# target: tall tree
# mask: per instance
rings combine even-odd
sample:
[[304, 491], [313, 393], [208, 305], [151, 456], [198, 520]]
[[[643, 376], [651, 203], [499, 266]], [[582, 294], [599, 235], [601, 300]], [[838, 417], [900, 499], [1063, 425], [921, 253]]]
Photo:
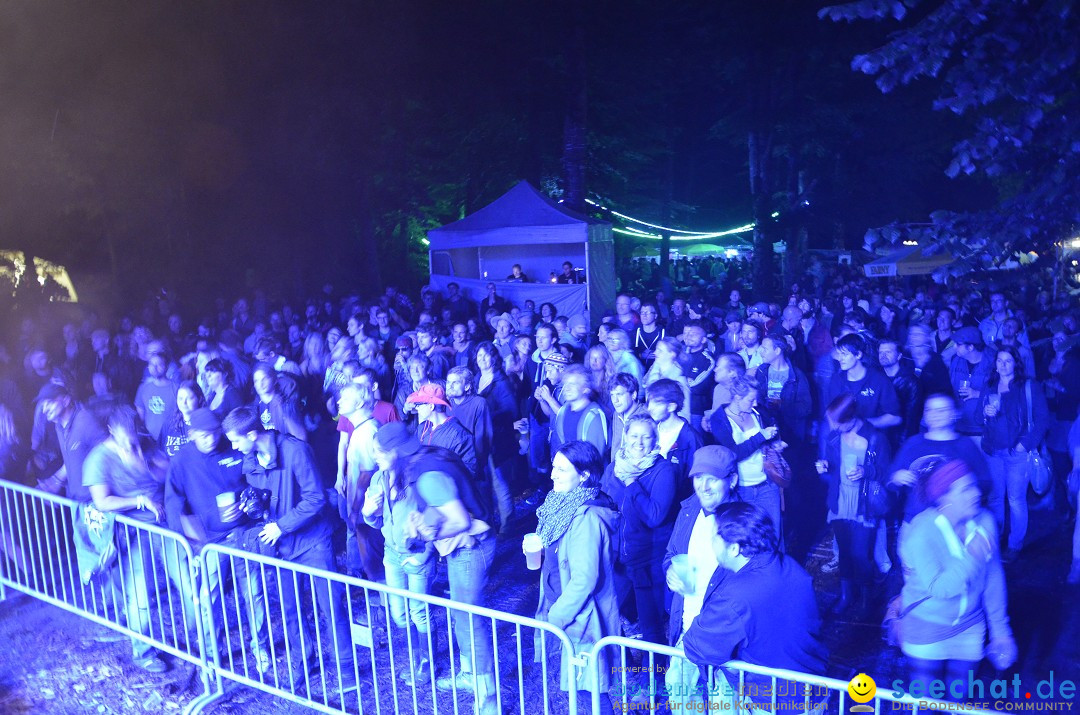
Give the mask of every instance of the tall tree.
[[1044, 250], [1075, 233], [1080, 222], [1080, 67], [1080, 8], [1075, 0], [1029, 0], [1023, 3], [990, 0], [860, 0], [823, 9], [820, 16], [838, 21], [877, 20], [898, 26], [882, 46], [853, 58], [852, 69], [876, 77], [877, 88], [886, 93], [925, 77], [935, 82], [938, 92], [933, 109], [954, 114], [966, 120], [967, 135], [955, 144], [945, 173], [950, 177], [983, 176], [994, 186], [993, 204], [982, 210], [961, 210], [947, 206], [930, 214], [929, 222], [918, 224], [899, 223], [867, 232], [867, 245], [913, 236], [951, 247], [962, 258], [952, 272], [967, 271], [972, 265], [985, 266], [1016, 251]]

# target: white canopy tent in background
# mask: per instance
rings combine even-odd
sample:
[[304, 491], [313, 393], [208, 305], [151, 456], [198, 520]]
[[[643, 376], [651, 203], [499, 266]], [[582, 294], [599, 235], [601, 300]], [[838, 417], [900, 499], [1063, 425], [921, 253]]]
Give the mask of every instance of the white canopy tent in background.
[[[430, 273], [430, 285], [443, 292], [449, 282], [457, 282], [465, 295], [476, 302], [486, 297], [488, 282], [494, 282], [500, 295], [519, 305], [531, 298], [538, 307], [543, 302], [552, 302], [562, 315], [584, 314], [593, 325], [598, 325], [605, 310], [613, 308], [615, 295], [614, 250], [611, 224], [566, 209], [542, 194], [524, 180], [499, 198], [465, 218], [428, 232]], [[584, 285], [559, 285], [550, 282], [552, 272], [560, 273], [563, 261], [569, 261], [577, 268], [583, 268], [588, 282]], [[519, 264], [532, 283], [504, 282], [514, 264]]]

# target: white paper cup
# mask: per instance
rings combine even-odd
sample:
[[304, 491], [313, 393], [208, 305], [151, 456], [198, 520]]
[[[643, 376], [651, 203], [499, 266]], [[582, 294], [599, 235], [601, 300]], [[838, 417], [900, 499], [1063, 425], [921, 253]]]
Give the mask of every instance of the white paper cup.
[[682, 582], [684, 587], [681, 595], [688, 596], [692, 596], [696, 591], [696, 583], [697, 579], [696, 566], [692, 563], [688, 554], [680, 554], [673, 557], [671, 561], [671, 565], [675, 570], [676, 574]]
[[225, 514], [233, 505], [236, 501], [236, 492], [227, 492], [216, 495], [216, 503], [219, 510], [219, 515], [223, 522], [225, 520]]
[[524, 536], [522, 545], [523, 551], [526, 556], [527, 566], [527, 570], [539, 570], [541, 567], [543, 544], [541, 539], [537, 533], [529, 533]]

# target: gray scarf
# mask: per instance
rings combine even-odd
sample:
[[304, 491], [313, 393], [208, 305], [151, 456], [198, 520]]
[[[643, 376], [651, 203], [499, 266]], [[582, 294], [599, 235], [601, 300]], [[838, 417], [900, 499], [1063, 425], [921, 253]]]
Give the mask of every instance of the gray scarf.
[[544, 547], [548, 547], [560, 539], [568, 529], [574, 514], [583, 504], [596, 498], [599, 492], [599, 488], [587, 488], [579, 486], [567, 492], [549, 492], [541, 506], [537, 509], [538, 523], [537, 533], [540, 537]]

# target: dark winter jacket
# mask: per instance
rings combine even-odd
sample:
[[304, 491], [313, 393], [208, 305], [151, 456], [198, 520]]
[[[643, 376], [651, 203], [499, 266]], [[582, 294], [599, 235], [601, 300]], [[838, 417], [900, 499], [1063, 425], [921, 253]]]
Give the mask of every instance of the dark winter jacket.
[[[993, 385], [988, 384], [977, 401], [978, 405], [977, 415], [982, 419], [984, 427], [982, 446], [987, 455], [997, 450], [1013, 450], [1019, 442], [1028, 452], [1037, 449], [1044, 439], [1048, 425], [1049, 414], [1042, 386], [1028, 379], [1025, 383], [1012, 382], [1009, 391], [1002, 394], [998, 414], [994, 417], [986, 417], [984, 410], [991, 394], [996, 393], [996, 380]], [[1029, 408], [1031, 416], [1029, 421]]]
[[478, 458], [474, 444], [473, 437], [460, 421], [451, 416], [436, 428], [432, 428], [431, 422], [426, 422], [421, 425], [418, 435], [422, 444], [446, 448], [458, 456], [472, 475], [478, 475]]
[[666, 459], [658, 458], [656, 462], [628, 486], [614, 475], [614, 464], [607, 465], [600, 486], [614, 501], [620, 516], [615, 541], [618, 546], [617, 559], [626, 566], [638, 566], [659, 562], [665, 553], [677, 513], [675, 498], [675, 475], [671, 465]]
[[[780, 430], [781, 438], [787, 441], [803, 442], [807, 437], [810, 417], [813, 405], [810, 384], [804, 372], [793, 364], [790, 364], [787, 380], [781, 389], [779, 414], [773, 415]], [[768, 389], [769, 363], [760, 366], [756, 372], [758, 387], [758, 405], [767, 405]]]
[[[859, 431], [859, 435], [865, 438], [868, 443], [863, 469], [863, 478], [860, 484], [858, 515], [870, 520], [879, 516], [870, 513], [868, 497], [868, 493], [873, 483], [884, 485], [888, 482], [891, 453], [889, 442], [885, 435], [865, 421]], [[837, 513], [841, 479], [847, 479], [846, 475], [841, 475], [841, 433], [831, 430], [819, 446], [819, 457], [827, 461], [829, 468], [821, 477], [828, 485], [826, 504], [831, 513]]]
[[[684, 635], [683, 648], [688, 659], [700, 667], [722, 665], [733, 658], [752, 664], [812, 674], [824, 674], [828, 652], [818, 636], [821, 623], [811, 578], [793, 559], [771, 554], [755, 555], [738, 573], [718, 567], [706, 591], [702, 610]], [[770, 698], [762, 695], [770, 681], [769, 677], [746, 674], [746, 693], [759, 703], [769, 702]]]
[[514, 387], [509, 378], [502, 373], [496, 373], [491, 382], [479, 393], [487, 402], [491, 418], [493, 434], [492, 455], [496, 465], [502, 464], [517, 454], [518, 445], [517, 434], [513, 424], [521, 417], [517, 398], [514, 393]]
[[276, 522], [283, 534], [277, 543], [277, 553], [286, 561], [317, 546], [329, 546], [330, 522], [325, 513], [325, 490], [310, 446], [294, 437], [274, 431], [268, 431], [272, 455], [266, 468], [259, 463], [256, 449], [244, 457], [243, 469], [249, 483], [256, 488], [270, 490], [269, 519]]

